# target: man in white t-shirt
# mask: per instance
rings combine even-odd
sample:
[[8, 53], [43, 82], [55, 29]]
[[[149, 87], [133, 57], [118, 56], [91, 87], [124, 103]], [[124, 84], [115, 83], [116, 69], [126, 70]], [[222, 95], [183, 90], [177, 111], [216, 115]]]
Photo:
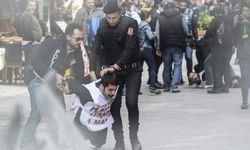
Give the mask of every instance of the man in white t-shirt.
[[59, 88], [64, 92], [68, 94], [72, 93], [76, 94], [76, 98], [72, 104], [71, 109], [76, 115], [74, 120], [77, 126], [81, 131], [86, 139], [89, 139], [92, 144], [98, 148], [99, 148], [106, 143], [107, 129], [109, 127], [113, 124], [114, 121], [110, 111], [111, 105], [116, 95], [118, 88], [117, 80], [115, 73], [107, 72], [102, 78], [89, 84], [83, 85], [79, 84], [76, 80], [72, 79], [67, 79], [63, 84], [59, 84]]

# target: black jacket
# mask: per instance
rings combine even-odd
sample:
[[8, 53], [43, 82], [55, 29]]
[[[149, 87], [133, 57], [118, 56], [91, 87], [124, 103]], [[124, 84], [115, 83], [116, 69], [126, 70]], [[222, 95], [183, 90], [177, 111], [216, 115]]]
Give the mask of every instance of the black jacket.
[[76, 50], [70, 53], [67, 52], [67, 41], [64, 35], [59, 35], [57, 36], [51, 37], [47, 39], [43, 42], [41, 44], [38, 48], [32, 55], [31, 66], [32, 64], [35, 74], [40, 78], [44, 78], [47, 73], [51, 70], [55, 70], [58, 74], [64, 75], [65, 70], [69, 68], [71, 66], [73, 66], [78, 63], [80, 64], [82, 63], [82, 67], [77, 68], [83, 70], [84, 64], [83, 66], [83, 62], [82, 62], [77, 61], [82, 59], [77, 59], [74, 53], [77, 53], [77, 56], [81, 56], [80, 52], [76, 52], [78, 51]]
[[137, 21], [133, 19], [125, 16], [122, 16], [119, 22], [116, 26], [112, 27], [110, 27], [105, 17], [102, 19], [96, 35], [93, 48], [93, 52], [91, 55], [92, 64], [91, 69], [92, 71], [95, 67], [95, 63], [98, 59], [101, 63], [100, 64], [110, 65], [117, 64], [120, 66], [132, 63], [137, 62], [139, 58], [139, 45], [138, 30], [138, 26]]
[[248, 20], [249, 22], [241, 22], [236, 25], [238, 26], [235, 26], [234, 31], [235, 38], [236, 44], [238, 49], [237, 54], [240, 58], [250, 58], [250, 37], [246, 38], [247, 39], [243, 39], [243, 35], [248, 34], [248, 36], [250, 36], [250, 21]]
[[[82, 52], [80, 48], [73, 51], [73, 52], [69, 54], [69, 59], [67, 60], [76, 60], [76, 63], [71, 66], [72, 70], [71, 70], [72, 75], [79, 83], [84, 84], [82, 83], [86, 84], [90, 82], [90, 77], [88, 76], [84, 77], [84, 64], [82, 56]], [[86, 45], [85, 47], [88, 57], [90, 57], [88, 52], [88, 48]]]
[[[205, 40], [209, 41], [209, 49], [214, 50], [214, 48], [221, 47], [221, 49], [230, 49], [230, 47], [232, 47], [234, 43], [233, 40], [233, 32], [232, 34], [233, 28], [231, 20], [227, 20], [229, 19], [225, 16], [218, 16], [214, 18], [210, 24], [206, 32], [205, 37], [204, 35]], [[224, 24], [225, 29], [224, 34], [225, 34], [224, 37], [228, 38], [226, 39], [227, 43], [225, 44], [219, 44], [218, 39], [217, 31], [219, 27], [223, 22]]]

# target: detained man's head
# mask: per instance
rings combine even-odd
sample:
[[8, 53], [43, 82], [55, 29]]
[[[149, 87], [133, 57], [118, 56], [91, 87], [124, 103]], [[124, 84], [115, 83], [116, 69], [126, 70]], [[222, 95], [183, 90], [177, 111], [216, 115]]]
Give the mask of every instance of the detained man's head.
[[82, 27], [77, 24], [73, 23], [70, 23], [66, 28], [65, 33], [68, 44], [71, 48], [76, 49], [80, 48], [80, 46], [84, 38], [83, 36]]
[[199, 85], [201, 83], [201, 79], [199, 77], [198, 73], [194, 72], [190, 72], [192, 73], [189, 73], [188, 79], [189, 79], [190, 84], [195, 84], [195, 83]]
[[113, 100], [115, 97], [115, 95], [118, 89], [117, 89], [118, 87], [117, 78], [115, 74], [110, 72], [108, 72], [100, 79], [102, 80], [98, 83], [98, 87], [101, 92], [106, 99], [109, 100]]
[[106, 14], [106, 18], [110, 26], [112, 26], [112, 27], [117, 25], [119, 22], [121, 15], [121, 8], [120, 8], [115, 0], [113, 0], [109, 2], [104, 6], [103, 11]]
[[145, 11], [141, 11], [140, 16], [142, 21], [143, 20], [144, 20], [148, 22], [148, 23], [152, 20], [151, 15], [149, 12]]
[[102, 86], [101, 91], [104, 96], [107, 100], [113, 100], [116, 93], [117, 87], [117, 85], [108, 84], [107, 86], [101, 85]]

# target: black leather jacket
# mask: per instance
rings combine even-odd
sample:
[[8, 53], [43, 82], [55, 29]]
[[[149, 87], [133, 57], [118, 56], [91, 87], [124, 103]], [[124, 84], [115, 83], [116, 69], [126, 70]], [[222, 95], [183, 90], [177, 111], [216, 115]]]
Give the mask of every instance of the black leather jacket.
[[64, 35], [60, 35], [52, 37], [51, 37], [42, 42], [38, 49], [33, 52], [31, 56], [31, 64], [37, 77], [42, 78], [51, 70], [55, 70], [59, 74], [63, 75], [66, 69], [69, 68], [70, 64], [72, 60], [67, 52], [67, 41]]

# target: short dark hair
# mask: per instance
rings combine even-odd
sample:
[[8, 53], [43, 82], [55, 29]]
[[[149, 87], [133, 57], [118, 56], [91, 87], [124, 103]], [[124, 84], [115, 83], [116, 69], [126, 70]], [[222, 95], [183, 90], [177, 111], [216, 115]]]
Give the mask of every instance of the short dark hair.
[[105, 88], [106, 87], [109, 85], [118, 85], [117, 77], [115, 73], [113, 72], [107, 72], [101, 79], [99, 83], [98, 81], [98, 84], [102, 84]]
[[176, 7], [174, 3], [173, 2], [169, 2], [165, 5], [165, 9], [175, 9]]
[[101, 0], [95, 0], [95, 7], [99, 8], [103, 7], [103, 1]]
[[82, 27], [78, 24], [73, 22], [69, 24], [68, 24], [65, 30], [65, 35], [72, 35], [74, 30], [77, 29], [81, 31], [82, 31]]
[[225, 2], [225, 0], [224, 0], [217, 0], [218, 3], [222, 2], [221, 3]]
[[163, 1], [161, 0], [154, 0], [154, 6], [160, 5], [159, 4]]
[[187, 0], [179, 0], [179, 2], [189, 3], [188, 2]]
[[146, 11], [141, 11], [140, 14], [141, 20], [146, 20], [150, 15], [150, 13]]
[[124, 1], [126, 2], [122, 3], [122, 7], [126, 9], [131, 9], [132, 3], [128, 1]]
[[225, 12], [224, 7], [220, 6], [216, 6], [214, 9], [214, 13], [218, 15], [225, 15]]
[[121, 9], [116, 0], [112, 0], [110, 1], [104, 6], [103, 11], [105, 14], [109, 14], [117, 12], [121, 12]]

